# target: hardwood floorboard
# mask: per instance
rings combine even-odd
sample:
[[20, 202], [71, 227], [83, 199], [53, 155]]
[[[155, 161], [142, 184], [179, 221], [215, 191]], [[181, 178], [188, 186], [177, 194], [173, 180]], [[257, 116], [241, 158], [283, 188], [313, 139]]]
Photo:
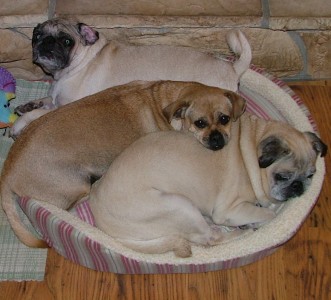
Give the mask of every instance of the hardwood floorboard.
[[[331, 209], [330, 198], [331, 194], [330, 171], [331, 165], [330, 150], [326, 157], [327, 172], [324, 184], [317, 204], [297, 234], [288, 242], [273, 254], [255, 263], [240, 268], [197, 274], [141, 275], [120, 275], [98, 272], [79, 266], [65, 259], [52, 250], [49, 250], [45, 280], [41, 282], [0, 282], [0, 299], [12, 300], [31, 299], [37, 300], [60, 299], [80, 300], [119, 299], [162, 299], [166, 300], [177, 299], [215, 299], [262, 300], [277, 299], [286, 300], [331, 299]], [[331, 81], [318, 81], [316, 82], [296, 82], [288, 83], [297, 94], [304, 100], [318, 126], [322, 138], [330, 147], [331, 143], [331, 123], [330, 119], [331, 103]]]

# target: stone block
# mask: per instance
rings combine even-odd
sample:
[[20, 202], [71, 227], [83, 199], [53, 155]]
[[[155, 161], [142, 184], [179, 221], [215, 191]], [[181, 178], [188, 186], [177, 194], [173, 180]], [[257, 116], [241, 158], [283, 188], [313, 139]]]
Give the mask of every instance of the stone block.
[[[198, 16], [162, 16], [114, 15], [79, 15], [75, 14], [76, 18], [80, 21], [100, 29], [101, 28], [105, 28], [109, 29], [114, 28], [162, 28], [166, 30], [168, 28], [208, 28], [212, 27], [217, 28], [234, 28], [251, 27], [256, 28], [260, 27], [261, 17], [253, 16]], [[59, 14], [56, 16], [65, 16], [65, 14]]]
[[32, 34], [32, 30], [24, 32], [25, 33], [14, 30], [8, 29], [0, 29], [0, 38], [2, 45], [0, 48], [0, 62], [8, 62], [16, 60], [20, 60], [30, 58], [31, 60], [31, 40], [30, 38]]
[[275, 17], [273, 16], [284, 17], [292, 17], [290, 18], [297, 17], [331, 17], [331, 9], [330, 0], [294, 0], [290, 1], [286, 0], [269, 0], [270, 16]]
[[29, 76], [30, 79], [35, 78], [39, 78], [43, 76], [42, 70], [37, 66], [32, 63], [32, 55], [31, 42], [30, 38], [32, 34], [32, 29], [13, 30], [7, 29], [0, 29], [0, 40], [2, 41], [2, 45], [0, 48], [0, 65], [12, 71], [14, 76], [18, 74], [20, 78], [24, 77], [26, 76], [21, 76], [23, 74], [20, 70], [17, 74], [15, 69], [21, 69], [25, 71], [31, 72], [33, 76]]
[[127, 15], [174, 16], [195, 16], [199, 15], [212, 16], [236, 16], [240, 15], [247, 16], [254, 16], [261, 15], [261, 4], [260, 0], [249, 0], [251, 1], [241, 0], [232, 1], [224, 0], [160, 0], [156, 1], [152, 0], [115, 0], [111, 1], [97, 0], [92, 1], [88, 0], [73, 0], [69, 1], [65, 0], [57, 0], [55, 10], [57, 14], [69, 14], [108, 15]]
[[244, 33], [248, 34], [252, 48], [253, 58], [252, 63], [257, 66], [264, 68], [267, 71], [279, 77], [286, 77], [295, 75], [301, 72], [304, 67], [303, 59], [299, 48], [287, 32], [264, 29], [250, 29]]
[[331, 31], [326, 32], [320, 31], [318, 32], [301, 32], [300, 34], [306, 46], [307, 52], [307, 60], [308, 62], [307, 71], [312, 78], [317, 79], [322, 79], [331, 78]]
[[271, 17], [269, 20], [269, 28], [277, 30], [331, 30], [331, 17]]
[[1, 5], [0, 16], [21, 15], [33, 15], [46, 14], [47, 16], [49, 1], [41, 0], [22, 0], [18, 1], [6, 0], [1, 0]]
[[32, 27], [41, 22], [47, 20], [49, 7], [49, 1], [41, 0], [22, 0], [18, 1], [6, 0], [1, 0], [0, 19], [0, 28], [7, 28], [28, 27]]

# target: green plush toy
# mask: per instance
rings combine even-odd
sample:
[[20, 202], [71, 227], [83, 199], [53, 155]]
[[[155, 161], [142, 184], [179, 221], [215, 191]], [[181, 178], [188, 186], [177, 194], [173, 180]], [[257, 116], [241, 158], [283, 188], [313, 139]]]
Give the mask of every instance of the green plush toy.
[[0, 68], [0, 128], [4, 128], [9, 127], [14, 123], [18, 116], [12, 113], [9, 107], [10, 103], [8, 102], [15, 97], [16, 83], [15, 79], [10, 72], [9, 72], [5, 69], [1, 67]]

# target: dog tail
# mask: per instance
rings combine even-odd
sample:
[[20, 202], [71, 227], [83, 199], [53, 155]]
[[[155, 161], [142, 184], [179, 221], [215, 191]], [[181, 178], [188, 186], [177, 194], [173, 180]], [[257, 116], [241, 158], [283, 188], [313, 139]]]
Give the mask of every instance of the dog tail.
[[20, 241], [27, 246], [35, 248], [46, 248], [48, 247], [47, 243], [39, 239], [32, 234], [24, 225], [21, 220], [16, 207], [15, 202], [16, 195], [11, 191], [10, 187], [1, 180], [0, 184], [1, 188], [0, 194], [1, 196], [2, 207], [6, 214], [9, 222], [14, 232]]
[[230, 48], [239, 58], [234, 62], [233, 67], [235, 71], [239, 77], [249, 68], [251, 62], [252, 56], [250, 44], [244, 34], [239, 30], [232, 30], [226, 35], [227, 42]]

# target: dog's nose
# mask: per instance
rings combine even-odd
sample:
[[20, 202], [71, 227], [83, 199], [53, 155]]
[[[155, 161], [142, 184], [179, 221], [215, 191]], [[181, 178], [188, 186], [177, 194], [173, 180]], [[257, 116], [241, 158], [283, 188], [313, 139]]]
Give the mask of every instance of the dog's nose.
[[44, 44], [54, 44], [56, 40], [55, 39], [53, 36], [48, 36], [44, 38], [42, 42]]
[[304, 190], [303, 183], [300, 181], [293, 181], [291, 185], [290, 186], [291, 190], [295, 196], [301, 196], [299, 195], [303, 194]]
[[225, 141], [223, 136], [219, 131], [215, 130], [216, 131], [212, 131], [209, 137], [209, 148], [214, 151], [219, 150], [223, 148], [225, 144]]
[[54, 49], [56, 42], [55, 38], [51, 36], [47, 36], [42, 42], [39, 47], [39, 49], [41, 52], [50, 53]]

